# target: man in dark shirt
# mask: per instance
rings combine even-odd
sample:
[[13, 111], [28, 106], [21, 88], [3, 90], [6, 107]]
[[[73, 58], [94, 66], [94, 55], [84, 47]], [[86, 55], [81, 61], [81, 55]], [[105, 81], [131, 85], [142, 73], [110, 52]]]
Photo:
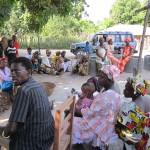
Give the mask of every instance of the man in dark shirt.
[[31, 77], [32, 69], [32, 65], [29, 59], [24, 57], [19, 57], [14, 60], [11, 66], [12, 79], [13, 79], [15, 85], [20, 85], [16, 98], [14, 102], [8, 124], [6, 126], [4, 132], [4, 136], [10, 136], [10, 139], [9, 150], [49, 150], [50, 147], [53, 141], [54, 135], [54, 120], [51, 111], [48, 99], [46, 93], [40, 84], [39, 84]]

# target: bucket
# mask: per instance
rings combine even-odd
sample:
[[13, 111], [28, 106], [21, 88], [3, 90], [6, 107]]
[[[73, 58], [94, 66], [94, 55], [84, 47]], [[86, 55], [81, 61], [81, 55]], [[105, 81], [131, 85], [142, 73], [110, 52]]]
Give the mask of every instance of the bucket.
[[144, 69], [146, 70], [150, 70], [150, 55], [146, 55], [144, 58]]
[[[140, 57], [136, 56], [132, 56], [132, 57], [128, 62], [125, 67], [124, 72], [131, 73], [133, 73], [133, 69], [136, 68], [137, 68], [138, 62], [138, 58]], [[140, 62], [139, 72], [140, 71], [141, 73], [143, 66], [143, 57]]]
[[96, 62], [96, 57], [95, 56], [91, 56], [90, 58], [89, 67], [89, 75], [93, 77], [95, 77], [97, 73]]

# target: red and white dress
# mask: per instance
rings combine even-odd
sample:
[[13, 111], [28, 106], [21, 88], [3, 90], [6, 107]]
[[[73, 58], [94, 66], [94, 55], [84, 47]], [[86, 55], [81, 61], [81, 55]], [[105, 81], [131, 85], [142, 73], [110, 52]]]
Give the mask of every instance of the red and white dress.
[[119, 112], [121, 108], [121, 96], [117, 93], [116, 92], [111, 90], [108, 90], [104, 92], [98, 94], [94, 100], [89, 109], [88, 107], [80, 110], [83, 116], [82, 118], [78, 117], [75, 117], [74, 119], [73, 136], [73, 144], [82, 143], [87, 143], [92, 142], [92, 144], [95, 148], [96, 146], [100, 147], [103, 150], [109, 143], [113, 143], [114, 141], [118, 140], [118, 136], [115, 131], [115, 125], [117, 118]]

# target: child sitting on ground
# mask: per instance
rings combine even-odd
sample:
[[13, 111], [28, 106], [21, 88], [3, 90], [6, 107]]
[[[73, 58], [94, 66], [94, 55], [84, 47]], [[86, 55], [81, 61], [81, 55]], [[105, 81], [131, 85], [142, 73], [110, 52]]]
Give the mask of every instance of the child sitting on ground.
[[33, 73], [37, 74], [35, 73], [41, 73], [40, 69], [39, 69], [42, 62], [42, 60], [39, 55], [40, 55], [39, 51], [37, 51], [33, 53], [33, 56], [31, 60], [32, 64]]
[[73, 65], [72, 72], [74, 74], [78, 74], [83, 76], [87, 76], [89, 73], [89, 67], [88, 69], [89, 63], [89, 59], [87, 55], [83, 55], [85, 56], [82, 56], [80, 60], [78, 60], [80, 61], [76, 63], [74, 67]]
[[27, 53], [29, 54], [26, 55], [26, 59], [27, 58], [31, 60], [33, 56], [32, 54], [32, 50], [29, 46], [27, 49]]
[[56, 75], [62, 76], [64, 72], [64, 59], [61, 57], [57, 60], [56, 65], [56, 72], [57, 70]]

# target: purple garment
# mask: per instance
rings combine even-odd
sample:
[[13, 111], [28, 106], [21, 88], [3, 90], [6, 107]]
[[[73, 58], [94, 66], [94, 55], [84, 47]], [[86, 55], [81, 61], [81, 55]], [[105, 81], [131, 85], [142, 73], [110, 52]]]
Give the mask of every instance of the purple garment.
[[88, 107], [90, 107], [94, 99], [84, 98], [81, 100], [83, 102], [80, 104], [76, 103], [76, 106], [75, 104], [76, 109], [80, 109]]
[[10, 77], [11, 73], [9, 68], [7, 66], [6, 68], [5, 66], [4, 71], [0, 69], [0, 78], [4, 81], [12, 81], [12, 77]]

